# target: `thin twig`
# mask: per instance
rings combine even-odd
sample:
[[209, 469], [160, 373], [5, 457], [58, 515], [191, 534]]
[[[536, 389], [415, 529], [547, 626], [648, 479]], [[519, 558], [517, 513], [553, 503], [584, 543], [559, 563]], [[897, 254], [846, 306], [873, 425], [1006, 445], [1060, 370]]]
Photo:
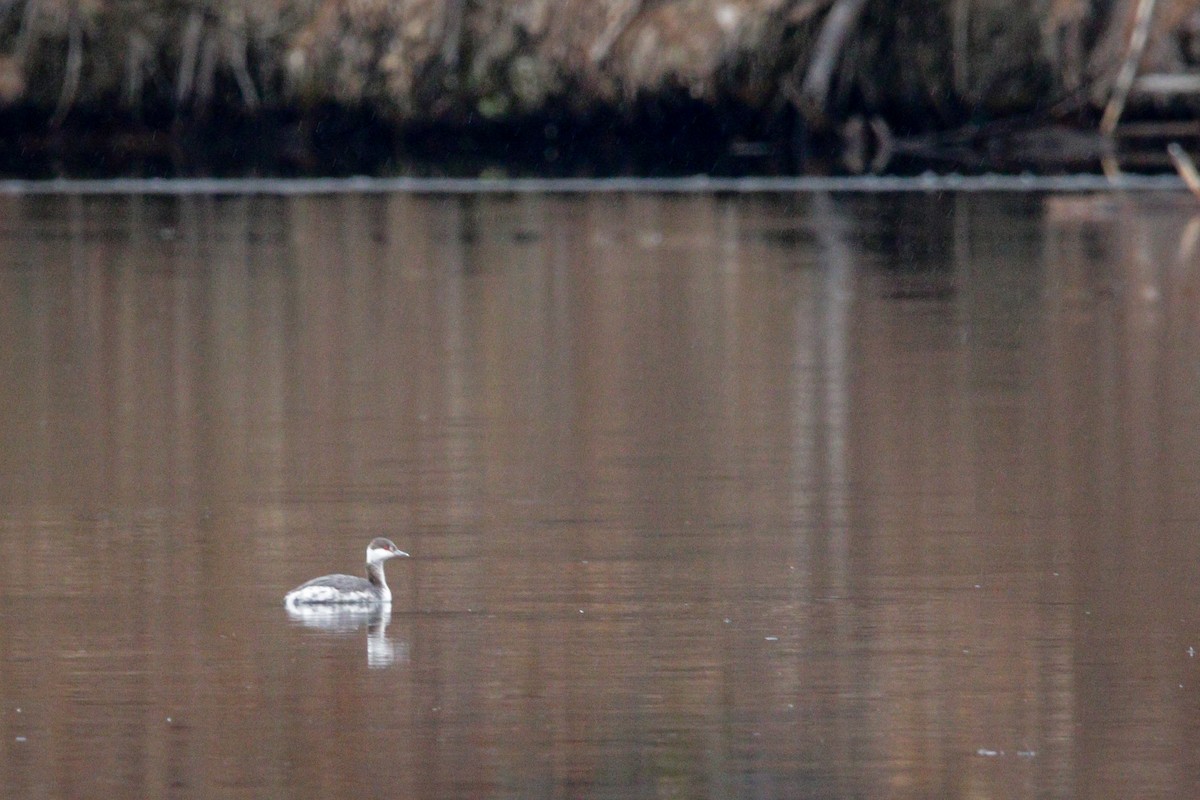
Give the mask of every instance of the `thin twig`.
[[195, 104], [200, 107], [206, 106], [210, 100], [215, 90], [215, 76], [218, 60], [218, 46], [214, 35], [209, 35], [202, 38], [196, 72]]
[[69, 18], [68, 47], [64, 78], [55, 111], [49, 122], [51, 127], [58, 127], [62, 124], [74, 103], [79, 88], [83, 61], [83, 26], [77, 3], [71, 9]]
[[1187, 266], [1195, 263], [1195, 254], [1200, 238], [1200, 215], [1193, 215], [1181, 235], [1177, 251], [1177, 263]]
[[182, 108], [187, 102], [191, 95], [196, 77], [196, 73], [203, 30], [203, 17], [200, 11], [194, 9], [185, 23], [180, 53], [179, 69], [176, 88], [176, 108]]
[[150, 46], [145, 36], [137, 31], [131, 31], [127, 37], [125, 64], [124, 99], [127, 106], [134, 110], [135, 114], [139, 112], [144, 88], [145, 66], [150, 50]]
[[1167, 151], [1175, 165], [1177, 171], [1187, 187], [1200, 200], [1200, 174], [1193, 160], [1179, 143], [1173, 142], [1167, 146]]
[[1105, 136], [1112, 136], [1121, 116], [1145, 48], [1156, 0], [1139, 0], [1125, 57], [1115, 80], [1113, 90], [1101, 121], [1100, 130]]
[[592, 65], [598, 65], [605, 61], [615, 44], [640, 12], [642, 7], [642, 0], [631, 0], [615, 20], [611, 21], [589, 50], [589, 60]]
[[879, 116], [873, 116], [868, 121], [875, 138], [876, 153], [869, 168], [873, 174], [882, 173], [895, 153], [895, 138], [886, 120]]
[[453, 68], [457, 66], [460, 57], [462, 33], [465, 14], [465, 0], [450, 0], [446, 4], [443, 19], [443, 37], [441, 51], [442, 62], [445, 66]]
[[813, 120], [823, 121], [825, 105], [833, 75], [845, 42], [857, 23], [865, 7], [866, 0], [838, 0], [828, 13], [817, 39], [801, 89], [800, 94], [805, 110]]
[[234, 74], [243, 102], [247, 109], [257, 109], [259, 105], [259, 96], [248, 70], [247, 61], [247, 43], [245, 37], [239, 33], [231, 33], [227, 38], [226, 47], [227, 61]]
[[19, 63], [23, 63], [29, 44], [35, 33], [38, 15], [40, 10], [41, 0], [27, 0], [22, 16], [20, 28], [17, 37], [17, 41], [14, 51], [14, 56]]
[[960, 99], [967, 95], [969, 76], [970, 12], [970, 0], [954, 0], [952, 11], [952, 63], [954, 88]]
[[1108, 181], [1114, 183], [1120, 180], [1122, 173], [1116, 151], [1116, 142], [1111, 136], [1101, 136], [1100, 141], [1100, 162], [1102, 171]]
[[792, 25], [799, 25], [822, 11], [834, 1], [832, 0], [794, 0], [791, 6], [784, 11], [783, 18], [786, 22]]

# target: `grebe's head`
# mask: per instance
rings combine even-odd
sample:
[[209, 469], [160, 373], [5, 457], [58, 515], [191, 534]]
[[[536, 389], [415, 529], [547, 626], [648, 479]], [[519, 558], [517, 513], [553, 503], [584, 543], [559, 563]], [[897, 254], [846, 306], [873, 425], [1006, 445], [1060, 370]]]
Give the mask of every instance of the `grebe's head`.
[[395, 544], [388, 539], [380, 537], [371, 541], [366, 550], [366, 559], [369, 564], [378, 564], [395, 557], [408, 557], [409, 554], [398, 549]]

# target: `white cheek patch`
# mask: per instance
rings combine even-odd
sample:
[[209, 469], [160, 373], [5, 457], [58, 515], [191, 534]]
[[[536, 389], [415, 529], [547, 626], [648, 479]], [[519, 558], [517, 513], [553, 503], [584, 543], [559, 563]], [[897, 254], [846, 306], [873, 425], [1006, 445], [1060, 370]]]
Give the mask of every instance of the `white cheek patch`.
[[401, 552], [394, 552], [380, 548], [372, 548], [367, 551], [367, 561], [371, 564], [379, 564], [391, 558], [399, 556], [407, 556], [407, 553]]

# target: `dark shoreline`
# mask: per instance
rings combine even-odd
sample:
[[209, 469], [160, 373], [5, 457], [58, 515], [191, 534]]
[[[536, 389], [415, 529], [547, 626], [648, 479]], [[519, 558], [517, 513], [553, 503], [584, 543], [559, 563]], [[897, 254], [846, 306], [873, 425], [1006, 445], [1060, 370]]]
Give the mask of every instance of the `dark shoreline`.
[[703, 174], [718, 177], [937, 173], [1054, 175], [1099, 172], [1104, 156], [1112, 156], [1121, 169], [1152, 174], [1173, 171], [1165, 147], [1173, 141], [1194, 152], [1200, 145], [1200, 124], [1189, 120], [1153, 119], [1127, 124], [1117, 137], [1103, 137], [1087, 124], [1067, 125], [1035, 117], [903, 136], [854, 118], [833, 133], [806, 134], [798, 120], [781, 116], [770, 120], [741, 109], [718, 111], [698, 103], [645, 106], [632, 116], [596, 113], [584, 117], [550, 112], [501, 121], [482, 120], [396, 125], [365, 110], [331, 106], [301, 114], [291, 111], [230, 112], [184, 121], [165, 115], [136, 119], [79, 113], [53, 128], [26, 111], [0, 114], [0, 177], [20, 179], [267, 177], [427, 177], [668, 178]]
[[881, 174], [1019, 172], [1046, 174], [1120, 170], [1169, 171], [1168, 144], [1200, 151], [1200, 0], [1124, 3], [1064, 0], [1043, 7], [992, 3], [843, 0], [656, 2], [633, 0], [482, 0], [408, 4], [327, 0], [249, 4], [227, 0], [94, 0], [14, 0], [0, 10], [0, 174], [18, 177], [412, 175], [611, 176]]

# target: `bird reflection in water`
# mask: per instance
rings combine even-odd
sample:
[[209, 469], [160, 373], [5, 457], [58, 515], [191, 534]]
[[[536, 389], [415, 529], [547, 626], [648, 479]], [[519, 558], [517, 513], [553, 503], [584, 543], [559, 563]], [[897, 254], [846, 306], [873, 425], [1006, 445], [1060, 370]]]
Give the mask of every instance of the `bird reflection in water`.
[[367, 632], [367, 664], [371, 669], [384, 668], [408, 660], [408, 642], [390, 640], [386, 632], [391, 616], [391, 603], [383, 603], [367, 607], [348, 605], [312, 605], [287, 607], [288, 618], [294, 623], [333, 634], [352, 634], [366, 627]]

